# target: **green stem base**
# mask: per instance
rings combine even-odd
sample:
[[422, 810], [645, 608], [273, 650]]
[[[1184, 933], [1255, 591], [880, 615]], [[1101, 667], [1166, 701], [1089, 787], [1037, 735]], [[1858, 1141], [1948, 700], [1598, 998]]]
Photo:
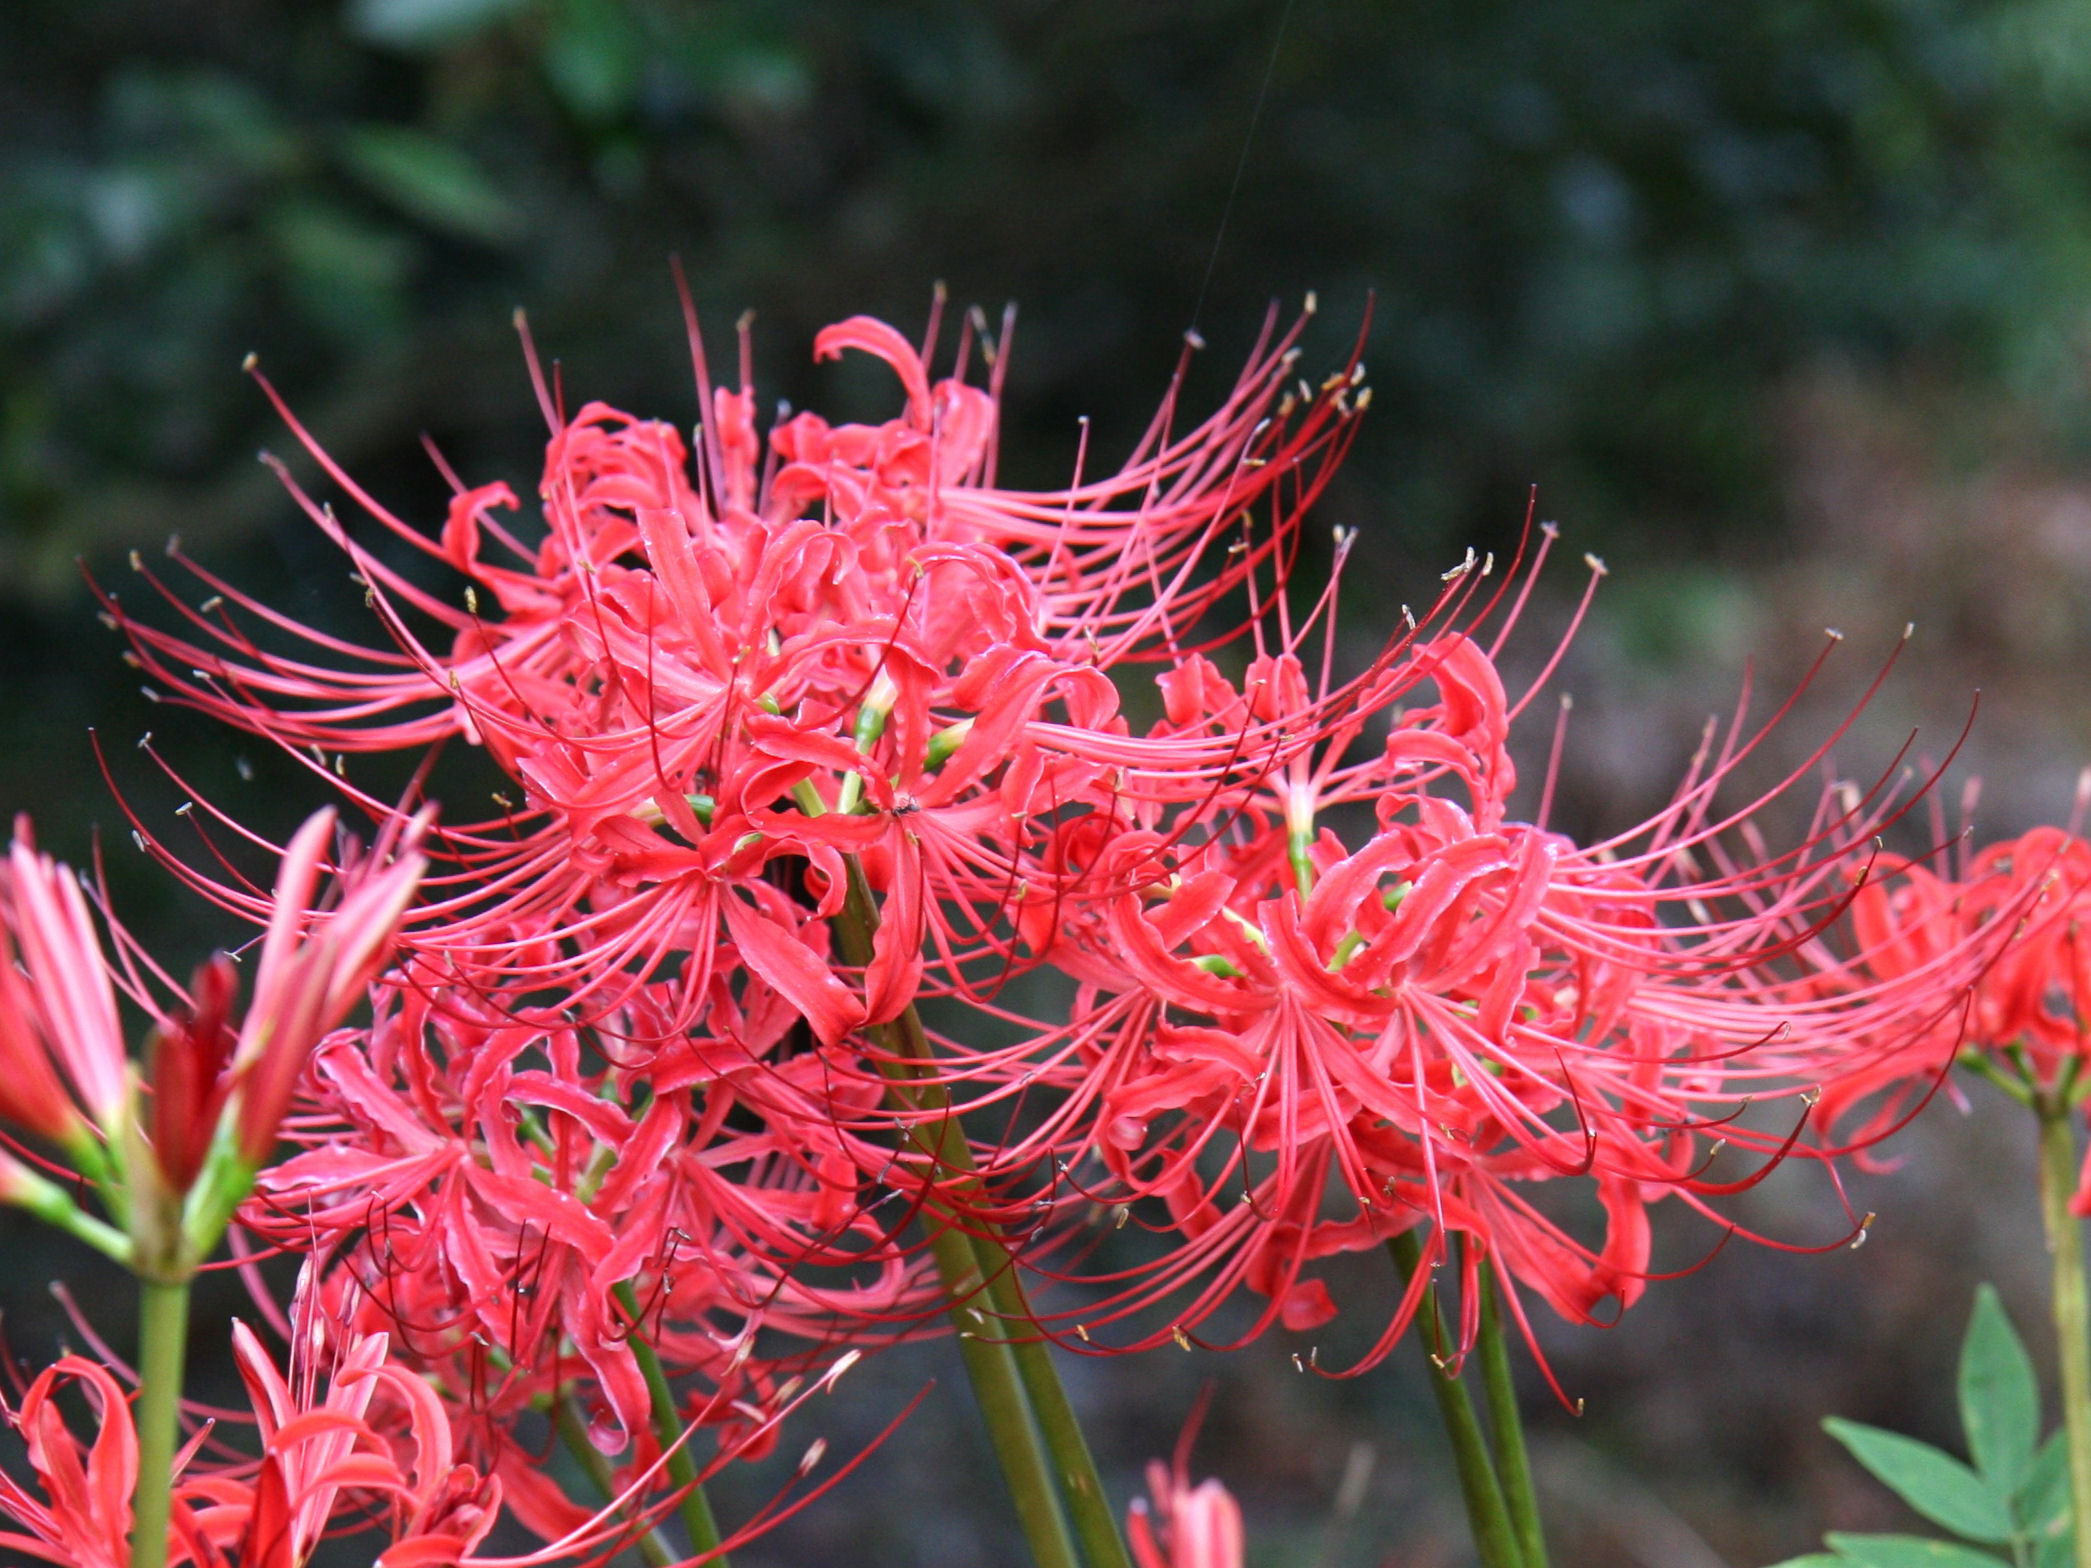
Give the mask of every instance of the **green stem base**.
[[[1439, 1318], [1435, 1285], [1426, 1288], [1415, 1321], [1415, 1331], [1452, 1451], [1463, 1497], [1482, 1568], [1527, 1568], [1501, 1484], [1466, 1386], [1440, 1363], [1431, 1343]], [[1421, 1245], [1411, 1230], [1389, 1240], [1387, 1246], [1405, 1283], [1412, 1280], [1421, 1262]]]
[[140, 1385], [134, 1413], [138, 1442], [138, 1472], [133, 1497], [133, 1525], [130, 1568], [164, 1568], [168, 1555], [173, 1460], [177, 1445], [179, 1409], [183, 1383], [191, 1282], [172, 1283], [141, 1278]]

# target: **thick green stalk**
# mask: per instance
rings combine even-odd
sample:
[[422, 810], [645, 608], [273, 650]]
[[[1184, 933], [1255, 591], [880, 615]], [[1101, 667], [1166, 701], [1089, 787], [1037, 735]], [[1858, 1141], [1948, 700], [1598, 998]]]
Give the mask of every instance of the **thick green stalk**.
[[[617, 1496], [614, 1474], [608, 1460], [594, 1444], [571, 1397], [558, 1397], [554, 1403], [554, 1426], [563, 1444], [597, 1489], [606, 1505]], [[666, 1568], [676, 1556], [654, 1530], [648, 1530], [637, 1537], [636, 1544], [649, 1568]]]
[[[1526, 1568], [1500, 1484], [1466, 1387], [1440, 1364], [1430, 1337], [1438, 1321], [1436, 1287], [1427, 1287], [1414, 1325], [1451, 1447], [1477, 1551], [1484, 1568]], [[1412, 1279], [1420, 1263], [1420, 1244], [1411, 1231], [1389, 1240], [1388, 1248], [1405, 1282]]]
[[[1051, 1346], [1043, 1337], [1013, 1340], [1010, 1347], [1048, 1449], [1052, 1453], [1079, 1540], [1092, 1568], [1131, 1568], [1131, 1561], [1081, 1427], [1051, 1359]], [[995, 1314], [1015, 1331], [1032, 1319], [1013, 1260], [998, 1243], [976, 1240], [976, 1253], [991, 1248], [1000, 1254], [988, 1279], [988, 1295]]]
[[[1043, 1341], [982, 1339], [983, 1318], [971, 1304], [978, 1296], [1006, 1326], [997, 1333], [1019, 1333], [1028, 1316], [1010, 1250], [998, 1239], [968, 1237], [933, 1184], [939, 1172], [969, 1182], [975, 1172], [971, 1154], [942, 1085], [924, 1079], [932, 1071], [930, 1047], [914, 1005], [881, 1030], [887, 1050], [879, 1068], [889, 1083], [889, 1097], [911, 1117], [905, 1140], [925, 1161], [931, 1175], [923, 1206], [933, 1231], [932, 1250], [975, 1394], [990, 1428], [1021, 1521], [1042, 1568], [1053, 1558], [1075, 1563], [1073, 1544], [1039, 1446], [1042, 1437], [1093, 1568], [1129, 1568], [1129, 1559], [1089, 1448]], [[846, 962], [862, 965], [871, 961], [879, 915], [858, 861], [850, 855], [845, 910], [837, 935]], [[1015, 1409], [1005, 1409], [1004, 1379], [1014, 1377]]]
[[1511, 1525], [1527, 1568], [1547, 1568], [1547, 1553], [1516, 1395], [1491, 1263], [1483, 1258], [1478, 1269], [1480, 1304], [1479, 1351], [1497, 1469]]
[[2087, 1295], [2081, 1223], [2069, 1208], [2078, 1178], [2076, 1149], [2067, 1104], [2058, 1096], [2042, 1096], [2035, 1107], [2040, 1123], [2040, 1188], [2052, 1265], [2051, 1288], [2069, 1462], [2070, 1491], [2076, 1524], [2075, 1551], [2076, 1568], [2091, 1568], [2091, 1307]]
[[1010, 1343], [982, 1334], [988, 1319], [971, 1304], [984, 1298], [985, 1277], [970, 1238], [941, 1215], [932, 1220], [931, 1248], [974, 1397], [986, 1425], [1023, 1531], [1039, 1568], [1078, 1568], [1078, 1561]]
[[138, 1445], [138, 1473], [134, 1492], [130, 1568], [163, 1568], [167, 1560], [173, 1465], [183, 1382], [190, 1286], [188, 1279], [172, 1282], [141, 1277], [140, 1382], [135, 1411]]
[[[722, 1540], [706, 1494], [697, 1477], [695, 1458], [687, 1442], [681, 1442], [684, 1430], [674, 1396], [656, 1352], [643, 1335], [640, 1307], [630, 1283], [620, 1282], [613, 1290], [629, 1321], [628, 1340], [648, 1388], [656, 1434], [664, 1450], [674, 1447], [666, 1466], [671, 1480], [685, 1492], [679, 1508], [695, 1554], [717, 1553]], [[711, 1559], [717, 1568], [727, 1568], [728, 1558], [722, 1552]]]

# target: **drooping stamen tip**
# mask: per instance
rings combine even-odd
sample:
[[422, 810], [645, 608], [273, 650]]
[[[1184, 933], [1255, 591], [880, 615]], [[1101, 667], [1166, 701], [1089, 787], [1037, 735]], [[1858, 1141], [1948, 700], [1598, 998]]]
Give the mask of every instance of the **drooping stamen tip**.
[[1303, 304], [1303, 312], [1307, 315], [1315, 315], [1318, 310], [1318, 298], [1316, 290], [1310, 289], [1306, 292]]
[[1586, 552], [1583, 557], [1586, 566], [1592, 573], [1601, 578], [1609, 575], [1609, 570], [1603, 559], [1591, 552]]
[[240, 368], [243, 373], [252, 374], [258, 369], [258, 355], [250, 350], [242, 359]]
[[1201, 334], [1194, 328], [1187, 328], [1184, 334], [1184, 342], [1195, 351], [1201, 351], [1206, 347], [1206, 343]]
[[843, 1354], [828, 1371], [822, 1381], [825, 1390], [831, 1392], [839, 1378], [850, 1369], [861, 1359], [862, 1353], [860, 1349], [851, 1349]]

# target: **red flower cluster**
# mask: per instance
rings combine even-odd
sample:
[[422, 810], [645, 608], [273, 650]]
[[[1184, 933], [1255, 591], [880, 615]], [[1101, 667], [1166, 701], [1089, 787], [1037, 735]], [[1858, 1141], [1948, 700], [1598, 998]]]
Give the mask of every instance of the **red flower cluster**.
[[[1994, 1080], [2028, 1104], [2063, 1114], [2083, 1102], [2091, 1044], [2085, 1025], [2091, 982], [2091, 847], [2074, 827], [2042, 827], [1974, 852], [1962, 834], [1957, 867], [1944, 873], [1922, 862], [1895, 860], [1873, 864], [1852, 902], [1852, 921], [1867, 973], [1893, 981], [1930, 972], [1978, 943], [1992, 954], [1978, 982], [1928, 1030], [1904, 1036], [1892, 1050], [1864, 1054], [1825, 1083], [1822, 1111], [1832, 1125], [1863, 1109], [1851, 1138], [1868, 1143], [1900, 1124], [1944, 1085], [1956, 1061]], [[2072, 1207], [2091, 1215], [2091, 1166], [2087, 1166]], [[2091, 792], [2091, 773], [2079, 790], [2078, 819]]]
[[[376, 1545], [375, 1568], [532, 1568], [563, 1561], [607, 1561], [657, 1520], [672, 1497], [634, 1513], [625, 1505], [657, 1482], [663, 1458], [653, 1451], [625, 1497], [592, 1513], [569, 1504], [547, 1478], [508, 1451], [501, 1475], [484, 1474], [462, 1453], [449, 1410], [427, 1381], [397, 1363], [385, 1335], [340, 1326], [342, 1300], [320, 1302], [328, 1287], [309, 1266], [293, 1306], [287, 1377], [246, 1324], [232, 1324], [232, 1348], [251, 1410], [211, 1412], [214, 1422], [253, 1429], [258, 1458], [239, 1459], [206, 1423], [177, 1457], [168, 1562], [178, 1568], [301, 1568], [324, 1536], [340, 1533], [344, 1516], [365, 1547]], [[35, 1491], [0, 1472], [1, 1545], [64, 1568], [123, 1568], [130, 1561], [131, 1501], [140, 1456], [132, 1412], [119, 1380], [101, 1363], [70, 1355], [42, 1372], [5, 1416], [24, 1438]], [[488, 1556], [478, 1550], [505, 1506], [545, 1536], [543, 1549], [516, 1556]], [[78, 1387], [97, 1426], [89, 1443], [74, 1437], [57, 1407], [61, 1394]], [[826, 1384], [782, 1403], [777, 1418]]]
[[[764, 1442], [806, 1371], [915, 1325], [937, 1304], [916, 1263], [918, 1212], [969, 1227], [1064, 1293], [1015, 1331], [1122, 1349], [1190, 1336], [1244, 1285], [1268, 1302], [1247, 1331], [1323, 1324], [1339, 1310], [1313, 1263], [1421, 1228], [1426, 1261], [1493, 1267], [1572, 1319], [1636, 1299], [1650, 1275], [1647, 1205], [1669, 1194], [1699, 1209], [1753, 1181], [1801, 1136], [1735, 1124], [1738, 1106], [1853, 1050], [1888, 1056], [1934, 1038], [1979, 970], [1982, 943], [1948, 936], [1908, 962], [1800, 963], [1851, 898], [1847, 857], [1898, 809], [1883, 793], [1825, 803], [1800, 847], [1772, 856], [1719, 791], [1763, 731], [1708, 748], [1666, 811], [1626, 836], [1581, 846], [1516, 810], [1509, 727], [1550, 673], [1513, 701], [1495, 664], [1553, 538], [1501, 574], [1470, 557], [1362, 672], [1336, 677], [1336, 572], [1297, 610], [1304, 519], [1370, 400], [1356, 356], [1317, 385], [1295, 380], [1300, 324], [1266, 333], [1216, 414], [1179, 432], [1174, 391], [1123, 469], [1046, 493], [997, 487], [993, 451], [1006, 330], [987, 392], [966, 383], [970, 327], [945, 380], [891, 327], [858, 317], [820, 334], [815, 355], [867, 352], [893, 368], [905, 406], [886, 424], [833, 426], [804, 412], [758, 434], [752, 386], [713, 389], [697, 352], [702, 419], [693, 454], [673, 428], [591, 404], [569, 419], [537, 379], [551, 436], [534, 525], [506, 485], [462, 486], [433, 537], [386, 512], [284, 416], [381, 541], [291, 487], [352, 564], [387, 640], [363, 647], [297, 624], [177, 554], [209, 594], [198, 606], [157, 579], [173, 628], [106, 606], [159, 695], [273, 740], [381, 825], [408, 811], [356, 786], [350, 758], [467, 743], [501, 773], [492, 817], [449, 812], [371, 1021], [324, 1043], [289, 1129], [298, 1152], [264, 1174], [251, 1226], [326, 1259], [332, 1333], [420, 1373], [479, 1469], [520, 1493], [502, 1425], [530, 1403], [579, 1392], [628, 1485], [658, 1470], [641, 1343], [687, 1391], [683, 1415], [736, 1453]], [[1529, 1182], [1593, 1181], [1607, 1231], [1584, 1241], [1534, 1207]], [[1381, 1306], [1376, 1362], [1410, 1322], [1429, 1270]], [[1043, 1021], [1008, 1000], [1058, 975], [1067, 1007]], [[918, 1136], [925, 1117], [971, 1137], [963, 1162]], [[255, 916], [263, 901], [184, 866], [188, 879]], [[517, 1510], [549, 1536], [578, 1526], [543, 1499]], [[1158, 1243], [1126, 1249], [1092, 1220], [1113, 1213]], [[1168, 1561], [1227, 1561], [1225, 1544], [1189, 1551], [1186, 1514]], [[1713, 1173], [1717, 1139], [1758, 1153], [1750, 1169]], [[398, 543], [427, 556], [431, 572], [395, 566]]]

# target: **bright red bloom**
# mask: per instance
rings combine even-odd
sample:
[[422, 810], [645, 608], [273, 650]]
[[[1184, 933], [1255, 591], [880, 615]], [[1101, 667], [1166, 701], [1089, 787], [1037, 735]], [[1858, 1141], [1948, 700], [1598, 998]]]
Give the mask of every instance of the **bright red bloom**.
[[[250, 1401], [258, 1455], [242, 1459], [222, 1437], [239, 1419], [218, 1411], [218, 1433], [203, 1425], [176, 1457], [168, 1552], [171, 1568], [304, 1568], [323, 1538], [350, 1535], [380, 1568], [547, 1568], [554, 1564], [597, 1565], [614, 1558], [676, 1502], [657, 1447], [624, 1468], [618, 1496], [591, 1510], [565, 1500], [537, 1462], [507, 1441], [489, 1469], [469, 1457], [447, 1406], [425, 1378], [392, 1360], [388, 1335], [348, 1328], [332, 1310], [354, 1297], [354, 1285], [307, 1268], [289, 1314], [293, 1343], [286, 1373], [245, 1325], [233, 1325], [233, 1352]], [[37, 1377], [16, 1410], [0, 1409], [26, 1442], [34, 1487], [0, 1473], [0, 1546], [64, 1568], [126, 1568], [138, 1450], [130, 1406], [115, 1375], [97, 1362], [71, 1355]], [[477, 1554], [504, 1509], [545, 1539], [542, 1548], [507, 1558]], [[75, 1439], [56, 1406], [59, 1395], [73, 1385], [84, 1391], [96, 1428], [89, 1443]], [[804, 1400], [833, 1386], [840, 1364], [806, 1388], [781, 1398], [759, 1425], [763, 1437]], [[738, 1532], [734, 1544], [751, 1538], [787, 1511], [772, 1508]], [[711, 1460], [705, 1473], [728, 1461], [730, 1450]]]
[[[868, 352], [894, 368], [906, 407], [884, 425], [836, 427], [802, 414], [757, 439], [752, 390], [701, 390], [695, 463], [675, 430], [591, 404], [570, 420], [548, 398], [542, 543], [526, 547], [502, 522], [512, 491], [461, 486], [436, 538], [389, 515], [308, 442], [330, 479], [380, 526], [466, 577], [463, 609], [416, 585], [300, 492], [315, 523], [351, 557], [391, 646], [361, 649], [299, 627], [192, 566], [214, 597], [176, 633], [113, 615], [166, 693], [299, 752], [381, 821], [396, 813], [347, 783], [344, 754], [419, 749], [456, 736], [484, 749], [518, 793], [496, 818], [452, 826], [407, 939], [427, 1013], [330, 1052], [312, 1145], [271, 1193], [335, 1235], [383, 1213], [429, 1264], [431, 1321], [520, 1350], [551, 1331], [520, 1295], [536, 1246], [614, 1425], [634, 1426], [638, 1397], [604, 1293], [684, 1244], [706, 1255], [695, 1300], [743, 1322], [753, 1281], [779, 1305], [885, 1325], [911, 1301], [894, 1239], [863, 1219], [880, 1197], [939, 1184], [966, 1224], [1066, 1242], [1070, 1208], [1093, 1195], [1169, 1236], [1160, 1262], [1094, 1272], [1109, 1289], [1087, 1325], [1154, 1312], [1138, 1343], [1185, 1337], [1244, 1282], [1299, 1328], [1337, 1310], [1309, 1263], [1426, 1224], [1428, 1258], [1485, 1259], [1574, 1319], [1635, 1298], [1649, 1274], [1647, 1203], [1672, 1192], [1697, 1207], [1758, 1178], [1707, 1171], [1718, 1139], [1773, 1158], [1799, 1139], [1727, 1125], [1750, 1098], [1804, 1084], [1825, 1053], [1927, 1036], [1980, 967], [1966, 942], [1907, 974], [1798, 963], [1849, 899], [1844, 857], [1896, 811], [1882, 793], [1824, 807], [1799, 847], [1771, 857], [1715, 795], [1763, 731], [1702, 754], [1670, 807], [1631, 833], [1585, 848], [1512, 811], [1511, 702], [1493, 660], [1533, 581], [1468, 560], [1421, 618], [1349, 682], [1332, 682], [1334, 583], [1297, 625], [1288, 595], [1301, 518], [1365, 402], [1356, 365], [1293, 397], [1291, 336], [1262, 344], [1218, 415], [1177, 438], [1172, 400], [1120, 474], [1031, 495], [993, 485], [994, 393], [943, 380], [888, 326], [855, 317], [821, 335], [815, 353]], [[887, 1092], [896, 1020], [918, 996], [963, 1003], [1019, 1036], [1003, 1048], [937, 1037], [934, 1089], [1012, 1126], [969, 1178], [892, 1151], [912, 1107]], [[1010, 1018], [993, 997], [1011, 972], [1056, 966], [1080, 987], [1065, 1025]], [[1607, 1221], [1593, 1245], [1539, 1215], [1522, 1183], [1589, 1176]], [[1164, 718], [1136, 734], [1107, 671], [1156, 662]], [[623, 1183], [624, 1141], [652, 1130], [681, 1184]], [[875, 1290], [794, 1300], [806, 1260], [875, 1274]], [[708, 1118], [719, 1100], [743, 1107], [762, 1129], [745, 1142]], [[569, 1041], [599, 1028], [614, 1045], [602, 1074]], [[1238, 681], [1212, 656], [1240, 634], [1254, 652]], [[1409, 1320], [1420, 1284], [1389, 1312], [1375, 1360]], [[711, 1377], [718, 1346], [691, 1333], [687, 1364]], [[522, 1041], [552, 1063], [542, 1083], [517, 1067]], [[862, 965], [837, 962], [844, 932], [870, 949]], [[1323, 638], [1319, 680], [1301, 650]]]
[[[1160, 1316], [1132, 1345], [1186, 1340], [1243, 1283], [1272, 1299], [1245, 1337], [1273, 1320], [1311, 1329], [1339, 1310], [1311, 1262], [1427, 1225], [1426, 1259], [1483, 1261], [1576, 1321], [1635, 1301], [1650, 1277], [1648, 1203], [1673, 1193], [1695, 1208], [1752, 1184], [1801, 1134], [1804, 1108], [1786, 1138], [1730, 1124], [1752, 1096], [1806, 1087], [1827, 1061], [1927, 1038], [1954, 1014], [1985, 960], [1979, 943], [1957, 939], [1907, 974], [1839, 968], [1836, 983], [1785, 959], [1817, 942], [1848, 901], [1847, 855], [1898, 810], [1881, 794], [1827, 807], [1802, 847], [1778, 857], [1749, 853], [1752, 812], [1716, 812], [1714, 791], [1756, 740], [1734, 740], [1649, 824], [1590, 849], [1508, 815], [1516, 777], [1506, 746], [1513, 706], [1481, 642], [1425, 623], [1356, 683], [1317, 698], [1295, 653], [1259, 656], [1237, 687], [1203, 658], [1182, 661], [1161, 678], [1167, 713], [1147, 738], [1093, 741], [1096, 756], [1116, 762], [1109, 799], [1063, 827], [1050, 903], [1019, 918], [1028, 941], [1083, 985], [1072, 1021], [1032, 1035], [1003, 1061], [1064, 1093], [1028, 1140], [1001, 1153], [1005, 1170], [1056, 1151], [1065, 1182], [1171, 1238], [1161, 1256], [1143, 1265], [1037, 1264], [1048, 1277], [1105, 1287], [1105, 1295], [1059, 1311], [1055, 1333]], [[1590, 1177], [1606, 1221], [1601, 1242], [1576, 1240], [1520, 1193], [1525, 1182]], [[1405, 1296], [1385, 1296], [1385, 1329], [1363, 1366], [1390, 1350], [1420, 1300], [1423, 1273]], [[1722, 1142], [1764, 1155], [1756, 1171], [1715, 1176], [1708, 1164]], [[1083, 1256], [1095, 1246], [1078, 1228], [1063, 1237]]]
[[[389, 1329], [397, 1355], [439, 1377], [459, 1421], [493, 1448], [497, 1428], [585, 1377], [602, 1447], [616, 1453], [649, 1427], [650, 1397], [630, 1340], [638, 1330], [674, 1375], [695, 1374], [709, 1387], [704, 1422], [732, 1429], [761, 1428], [784, 1374], [819, 1364], [812, 1348], [867, 1321], [916, 1315], [919, 1296], [889, 1236], [865, 1210], [872, 1151], [856, 1149], [835, 1123], [876, 1107], [876, 1090], [837, 1101], [815, 1055], [766, 1062], [793, 1017], [789, 1009], [752, 991], [736, 1004], [722, 981], [706, 1003], [712, 1038], [671, 1028], [672, 1001], [640, 992], [585, 1030], [561, 1011], [473, 993], [422, 959], [377, 993], [373, 1028], [332, 1038], [314, 1060], [312, 1106], [290, 1129], [305, 1150], [265, 1174], [247, 1220], [291, 1247], [351, 1248], [345, 1264], [360, 1284], [357, 1321]], [[751, 1358], [758, 1329], [794, 1332], [810, 1347], [787, 1366]], [[635, 1296], [644, 1322], [636, 1331], [619, 1290]]]
[[[495, 516], [516, 503], [502, 484], [460, 491], [437, 539], [389, 515], [312, 448], [333, 479], [384, 527], [467, 576], [466, 609], [440, 602], [356, 544], [324, 507], [307, 509], [353, 560], [397, 649], [357, 649], [298, 628], [192, 566], [216, 597], [179, 635], [112, 613], [167, 694], [299, 750], [386, 751], [461, 737], [488, 750], [522, 796], [485, 823], [453, 819], [440, 841], [453, 866], [436, 877], [409, 940], [421, 949], [573, 991], [577, 1004], [655, 971], [677, 950], [697, 954], [693, 999], [717, 945], [792, 1001], [825, 1043], [899, 1014], [918, 987], [925, 939], [954, 964], [984, 935], [950, 910], [997, 906], [1023, 874], [1026, 824], [1095, 774], [1066, 739], [1115, 724], [1116, 693], [1094, 666], [1149, 655], [1291, 542], [1298, 518], [1354, 429], [1348, 371], [1298, 398], [1284, 389], [1297, 330], [1262, 344], [1218, 413], [1186, 436], [1172, 434], [1173, 398], [1121, 473], [1032, 494], [993, 487], [994, 397], [954, 378], [931, 384], [922, 356], [884, 325], [857, 317], [820, 335], [817, 354], [862, 350], [892, 364], [908, 397], [903, 416], [880, 427], [833, 427], [803, 413], [758, 441], [750, 387], [705, 393], [696, 475], [678, 433], [589, 404], [570, 423], [548, 404], [544, 543], [525, 548]], [[834, 976], [821, 926], [840, 907], [842, 854], [857, 854], [886, 903], [874, 958], [859, 990]], [[764, 868], [782, 860], [811, 864], [817, 922], [793, 914], [765, 884]], [[320, 663], [266, 653], [222, 603], [307, 642]], [[1267, 502], [1274, 526], [1252, 539], [1243, 521]]]
[[[2091, 915], [2091, 846], [2074, 830], [2043, 827], [1972, 853], [1962, 847], [1957, 874], [1915, 861], [1883, 858], [1864, 866], [1851, 908], [1860, 958], [1848, 972], [1896, 979], [1935, 971], [1955, 953], [1975, 944], [1989, 954], [1986, 968], [1961, 1005], [1920, 1035], [1879, 1044], [1831, 1065], [1824, 1082], [1823, 1111], [1833, 1122], [1869, 1107], [1848, 1136], [1865, 1143], [1897, 1128], [1944, 1083], [1955, 1061], [1968, 1061], [2024, 1089], [2072, 1104], [2091, 1052], [2084, 998], [2091, 993], [2091, 949], [2083, 930]], [[2091, 1165], [2075, 1201], [2078, 1212], [2091, 1212]]]
[[[128, 1562], [132, 1495], [137, 1473], [137, 1444], [126, 1401], [116, 1380], [97, 1364], [69, 1356], [41, 1374], [8, 1417], [28, 1447], [28, 1462], [42, 1485], [40, 1498], [0, 1471], [0, 1513], [17, 1528], [0, 1532], [0, 1544], [41, 1560], [77, 1568], [124, 1568]], [[70, 1382], [81, 1385], [100, 1422], [97, 1437], [85, 1450], [71, 1435], [55, 1402], [57, 1393]]]

